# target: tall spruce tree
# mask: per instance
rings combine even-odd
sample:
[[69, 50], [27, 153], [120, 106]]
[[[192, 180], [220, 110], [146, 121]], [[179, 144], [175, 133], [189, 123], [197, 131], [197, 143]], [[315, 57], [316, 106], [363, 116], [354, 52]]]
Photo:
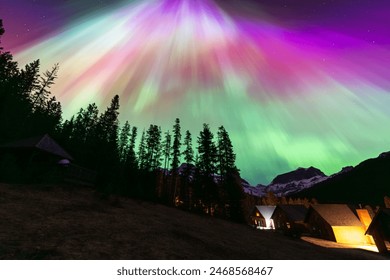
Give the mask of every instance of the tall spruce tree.
[[138, 149], [138, 160], [139, 168], [140, 170], [144, 170], [147, 168], [148, 158], [146, 151], [146, 138], [145, 131], [144, 129], [141, 135], [140, 141]]
[[[67, 143], [71, 142], [74, 130], [74, 116], [72, 116], [70, 120], [65, 120], [62, 125], [61, 128], [60, 136], [62, 140], [62, 142]], [[68, 144], [67, 146], [69, 146]]]
[[171, 146], [172, 138], [170, 133], [169, 130], [165, 132], [165, 135], [164, 140], [162, 145], [163, 147], [164, 166], [165, 171], [169, 166], [170, 164]]
[[233, 146], [228, 133], [222, 125], [218, 130], [218, 140], [217, 147], [218, 161], [217, 166], [220, 176], [219, 204], [223, 210], [220, 214], [225, 217], [240, 222], [244, 221], [244, 217], [243, 204], [244, 194], [238, 169], [235, 164], [236, 156], [233, 150]]
[[218, 187], [215, 182], [213, 176], [216, 172], [217, 149], [214, 140], [214, 136], [210, 129], [208, 124], [204, 124], [203, 129], [198, 137], [198, 161], [197, 166], [200, 172], [196, 172], [195, 185], [195, 192], [200, 205], [206, 213], [212, 215], [214, 211], [218, 201]]
[[[40, 61], [39, 59], [30, 63], [25, 66], [25, 69], [20, 70], [19, 77], [20, 79], [19, 92], [24, 96], [30, 100], [30, 105], [31, 103], [33, 108], [31, 97], [34, 92], [39, 91], [41, 87], [39, 80], [41, 79], [39, 72], [40, 68]], [[52, 81], [54, 84], [54, 79]]]
[[79, 110], [74, 118], [73, 133], [72, 137], [74, 142], [78, 142], [74, 144], [78, 146], [81, 148], [80, 146], [84, 145], [86, 143], [84, 143], [86, 135], [86, 127], [85, 127], [83, 122], [84, 108], [80, 108], [80, 110]]
[[35, 135], [47, 133], [55, 134], [61, 123], [62, 119], [62, 113], [61, 104], [57, 101], [55, 96], [51, 96], [50, 89], [56, 79], [59, 68], [58, 64], [55, 64], [51, 71], [46, 71], [42, 76], [38, 74], [35, 78], [30, 77], [29, 86], [26, 88], [29, 93], [29, 100], [31, 107], [31, 112], [26, 117], [21, 127], [30, 134]]
[[99, 185], [105, 190], [109, 190], [114, 184], [115, 179], [118, 177], [118, 171], [119, 159], [117, 147], [117, 143], [119, 122], [119, 96], [115, 95], [111, 101], [110, 105], [105, 112], [100, 115], [97, 126], [95, 131], [97, 140], [95, 143], [95, 159], [97, 164], [98, 180]]
[[172, 154], [172, 161], [171, 166], [173, 173], [176, 173], [180, 163], [180, 158], [181, 152], [180, 154], [181, 142], [181, 134], [180, 119], [178, 118], [176, 118], [175, 123], [173, 127], [173, 135]]
[[51, 94], [50, 89], [54, 82], [57, 77], [59, 69], [59, 64], [55, 64], [51, 70], [52, 71], [45, 71], [43, 76], [39, 76], [39, 84], [37, 84], [35, 90], [31, 92], [30, 98], [33, 109], [35, 111], [39, 110], [45, 107], [45, 104], [49, 98], [50, 94]]
[[189, 130], [187, 130], [185, 135], [184, 142], [184, 144], [183, 142], [185, 148], [182, 154], [183, 154], [185, 163], [188, 165], [193, 164], [194, 160], [194, 153], [192, 143], [192, 136]]
[[201, 131], [197, 141], [198, 145], [198, 167], [204, 176], [209, 176], [213, 175], [216, 171], [217, 149], [214, 142], [214, 136], [210, 129], [208, 124], [203, 124], [203, 130]]
[[[36, 60], [26, 65], [24, 69], [19, 70], [18, 65], [13, 59], [11, 53], [5, 52], [0, 47], [0, 142], [46, 133], [54, 134], [60, 126], [62, 117], [62, 112], [60, 103], [54, 97], [50, 97], [50, 88], [56, 78], [58, 69], [57, 63], [51, 71], [47, 71], [41, 76], [39, 73], [40, 61]], [[0, 36], [4, 34], [4, 29], [1, 21], [0, 24]]]
[[[71, 118], [75, 121], [73, 121], [73, 127], [72, 134], [68, 142], [68, 148], [71, 153], [77, 160], [81, 164], [91, 168], [96, 169], [98, 161], [100, 160], [100, 154], [99, 152], [100, 142], [98, 135], [97, 128], [99, 121], [99, 111], [96, 104], [94, 103], [89, 105], [85, 108], [80, 109], [76, 116]], [[63, 125], [63, 128], [61, 134], [61, 138], [65, 139], [69, 138], [64, 131], [66, 120]]]
[[131, 129], [130, 125], [128, 121], [127, 120], [120, 130], [118, 140], [118, 151], [119, 159], [122, 164], [125, 164], [127, 159], [129, 148], [130, 143], [129, 143], [131, 131]]
[[[31, 107], [31, 112], [27, 115], [25, 120], [23, 123], [22, 128], [32, 135], [44, 134], [45, 133], [56, 134], [61, 124], [62, 118], [62, 110], [60, 102], [57, 101], [55, 96], [51, 96], [51, 92], [50, 89], [54, 82], [57, 78], [57, 74], [60, 66], [56, 63], [50, 71], [46, 71], [43, 75], [39, 75], [39, 73], [33, 77], [29, 74], [27, 74], [28, 85], [25, 89], [29, 92], [29, 100]], [[33, 72], [38, 71], [39, 59], [38, 64], [33, 66]], [[21, 74], [29, 73], [27, 71]]]
[[42, 113], [44, 118], [44, 112], [34, 112], [30, 97], [31, 93], [39, 88], [39, 72], [40, 64], [39, 60], [37, 60], [25, 66], [25, 69], [20, 70], [18, 75], [15, 80], [10, 79], [11, 85], [10, 91], [5, 93], [8, 95], [9, 104], [4, 104], [7, 110], [10, 114], [7, 121], [14, 127], [9, 131], [16, 130], [15, 137], [25, 137], [28, 135], [36, 135], [40, 133], [39, 128], [45, 125], [41, 123], [42, 119], [39, 113]]
[[58, 131], [60, 127], [62, 120], [62, 107], [60, 102], [56, 100], [56, 98], [57, 97], [53, 96], [47, 101], [45, 110], [48, 120], [48, 130], [54, 131]]
[[104, 142], [108, 144], [112, 147], [116, 147], [116, 144], [118, 135], [119, 119], [118, 120], [119, 114], [119, 96], [115, 95], [111, 101], [110, 106], [106, 110], [99, 118], [98, 125], [98, 137]]
[[233, 150], [233, 146], [228, 133], [225, 128], [222, 126], [220, 127], [219, 127], [217, 136], [218, 140], [217, 145], [217, 154], [218, 160], [217, 167], [219, 171], [221, 178], [225, 177], [229, 172], [233, 172], [237, 170], [235, 163], [236, 157], [236, 156]]
[[81, 120], [84, 128], [84, 136], [83, 140], [86, 144], [87, 145], [93, 141], [94, 141], [95, 133], [98, 123], [99, 117], [99, 111], [97, 105], [94, 103], [88, 105], [86, 110], [85, 110]]
[[78, 139], [79, 142], [80, 140], [80, 144], [86, 144], [88, 140], [89, 139], [96, 136], [97, 135], [91, 135], [93, 134], [93, 130], [96, 129], [96, 126], [98, 122], [98, 116], [99, 112], [97, 107], [95, 103], [91, 104], [89, 104], [86, 109], [82, 108], [79, 111], [76, 116], [74, 123], [74, 138]]
[[133, 171], [137, 169], [137, 159], [135, 151], [135, 144], [137, 136], [137, 127], [133, 126], [132, 129], [130, 137], [128, 152], [127, 156], [126, 165], [131, 169], [129, 170]]
[[192, 143], [192, 138], [191, 134], [189, 130], [187, 130], [185, 134], [185, 136], [183, 144], [185, 148], [182, 154], [184, 157], [185, 167], [183, 171], [183, 175], [185, 179], [183, 187], [181, 192], [181, 196], [184, 203], [184, 206], [189, 209], [192, 209], [193, 203], [193, 188], [191, 180], [191, 175], [194, 175], [193, 163], [194, 161], [194, 153]]
[[160, 167], [161, 159], [161, 128], [155, 125], [150, 125], [150, 126], [146, 134], [146, 151], [148, 158], [147, 167], [146, 169], [150, 170], [154, 170]]

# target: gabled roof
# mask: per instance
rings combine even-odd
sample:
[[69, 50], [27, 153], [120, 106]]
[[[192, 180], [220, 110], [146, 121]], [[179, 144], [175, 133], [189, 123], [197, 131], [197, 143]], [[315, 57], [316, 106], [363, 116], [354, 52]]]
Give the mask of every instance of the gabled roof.
[[276, 206], [267, 206], [259, 205], [261, 206], [256, 206], [256, 208], [263, 217], [265, 219], [270, 219], [275, 210]]
[[352, 211], [347, 205], [343, 204], [315, 204], [310, 207], [315, 211], [331, 226], [362, 226], [362, 224]]
[[48, 153], [59, 156], [59, 157], [70, 160], [73, 160], [73, 157], [68, 153], [55, 141], [47, 134], [41, 136], [24, 139], [13, 142], [3, 145], [0, 146], [2, 148], [11, 148], [15, 149], [22, 148], [35, 148]]
[[382, 228], [385, 233], [385, 234], [390, 235], [390, 208], [381, 208], [383, 209], [379, 210], [375, 216], [366, 232], [366, 234], [373, 234], [375, 230], [378, 226]]
[[304, 221], [308, 210], [304, 205], [278, 205], [277, 207], [286, 214], [290, 221], [294, 221], [296, 222], [300, 221]]

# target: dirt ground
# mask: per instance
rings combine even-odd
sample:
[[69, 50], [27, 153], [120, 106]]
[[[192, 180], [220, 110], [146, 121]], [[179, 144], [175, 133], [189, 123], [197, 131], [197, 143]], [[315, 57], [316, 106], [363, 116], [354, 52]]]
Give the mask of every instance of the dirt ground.
[[0, 184], [0, 259], [77, 259], [81, 260], [100, 259], [176, 259], [180, 260], [191, 259], [277, 259], [286, 260], [295, 259], [299, 260], [318, 259], [386, 259], [384, 255], [359, 249], [337, 248], [326, 248], [298, 239], [290, 238], [275, 232], [267, 232], [255, 230], [248, 226], [214, 218], [196, 215], [161, 205], [124, 198], [103, 198], [90, 189], [84, 188], [52, 186], [23, 186]]

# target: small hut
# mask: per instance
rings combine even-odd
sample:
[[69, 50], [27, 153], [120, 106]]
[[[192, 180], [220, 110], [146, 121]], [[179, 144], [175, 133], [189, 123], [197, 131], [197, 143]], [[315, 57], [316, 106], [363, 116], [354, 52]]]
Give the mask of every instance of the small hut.
[[53, 176], [57, 176], [58, 165], [69, 164], [74, 158], [62, 147], [47, 134], [40, 136], [19, 140], [9, 143], [0, 146], [0, 177], [6, 181], [25, 182], [39, 182]]
[[307, 231], [306, 226], [304, 222], [307, 212], [307, 208], [303, 205], [278, 205], [275, 210], [272, 216], [275, 225], [275, 229], [279, 230], [289, 235], [300, 235], [306, 231]]
[[380, 253], [385, 253], [390, 251], [390, 208], [385, 208], [378, 211], [370, 225], [366, 233], [372, 236], [377, 247]]
[[371, 241], [369, 237], [365, 235], [365, 226], [348, 206], [344, 204], [318, 204], [310, 206], [305, 222], [310, 226], [311, 234], [314, 236], [339, 243], [350, 244], [371, 244]]
[[265, 206], [261, 205], [259, 206], [255, 206], [251, 216], [252, 218], [252, 223], [255, 228], [260, 229], [274, 229], [274, 223], [271, 217], [275, 210], [276, 206]]

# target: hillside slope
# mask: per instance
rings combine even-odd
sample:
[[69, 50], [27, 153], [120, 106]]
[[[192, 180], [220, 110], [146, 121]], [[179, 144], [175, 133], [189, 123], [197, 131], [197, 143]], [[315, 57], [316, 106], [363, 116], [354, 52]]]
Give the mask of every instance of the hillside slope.
[[384, 196], [390, 196], [390, 153], [384, 153], [376, 158], [366, 160], [362, 162], [355, 167], [350, 169], [346, 172], [342, 172], [325, 181], [319, 183], [310, 188], [296, 194], [295, 197], [300, 197], [315, 198], [321, 203], [346, 203], [382, 205]]
[[275, 232], [260, 232], [247, 226], [209, 217], [200, 216], [160, 205], [123, 198], [103, 199], [89, 189], [34, 186], [15, 186], [0, 184], [0, 259], [372, 259], [383, 258], [379, 255], [368, 251], [340, 249], [326, 249], [295, 239], [291, 239]]

